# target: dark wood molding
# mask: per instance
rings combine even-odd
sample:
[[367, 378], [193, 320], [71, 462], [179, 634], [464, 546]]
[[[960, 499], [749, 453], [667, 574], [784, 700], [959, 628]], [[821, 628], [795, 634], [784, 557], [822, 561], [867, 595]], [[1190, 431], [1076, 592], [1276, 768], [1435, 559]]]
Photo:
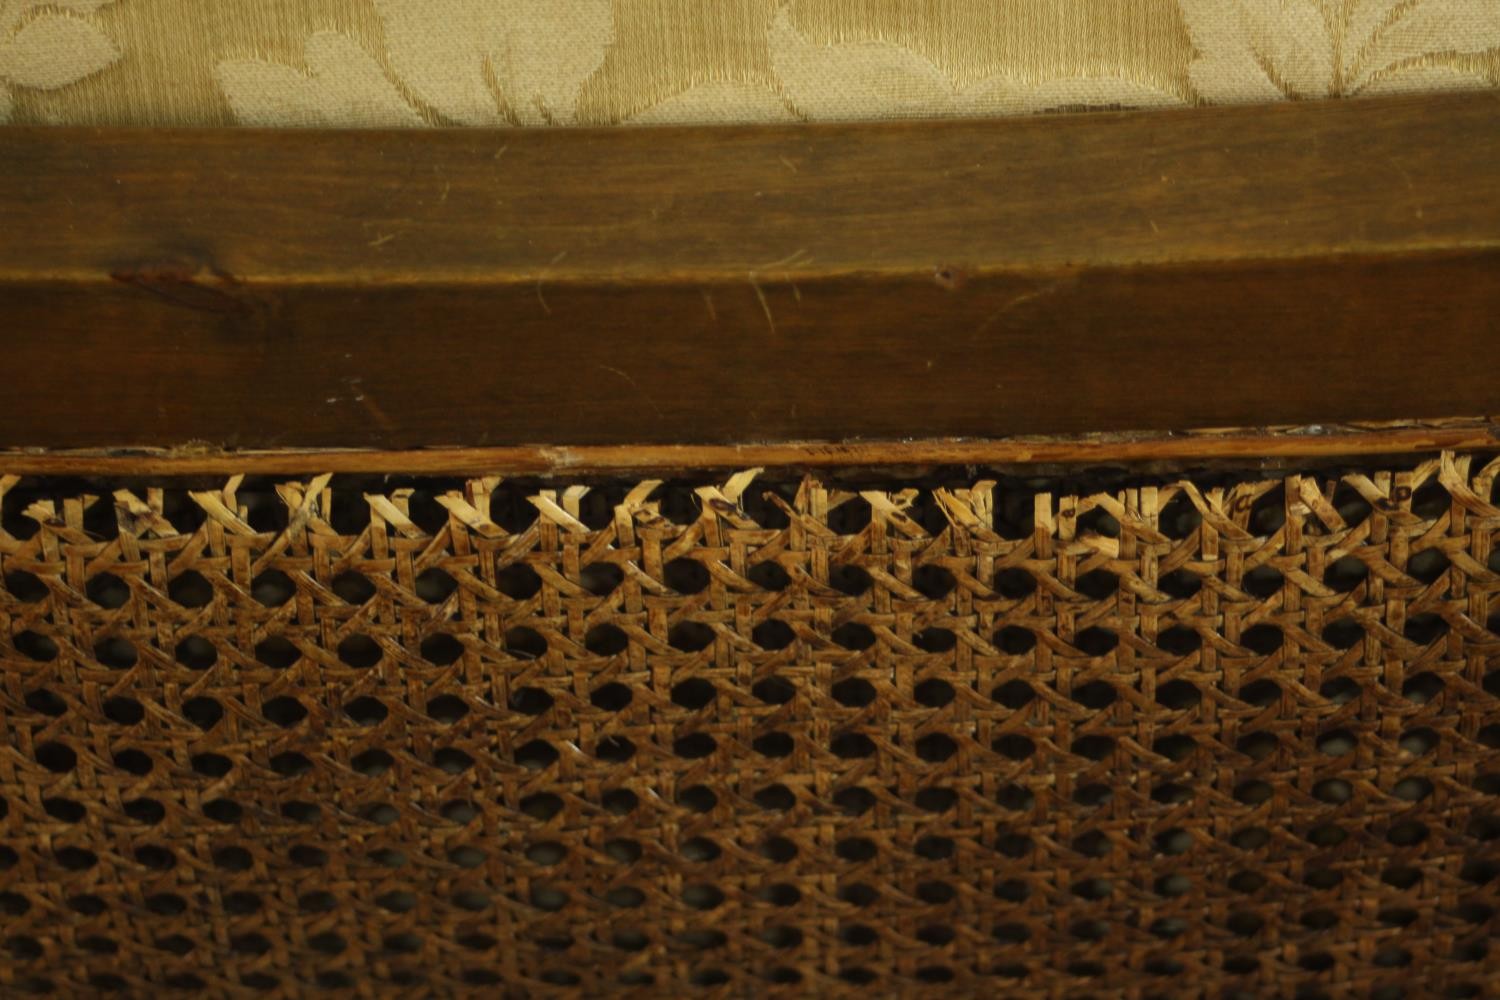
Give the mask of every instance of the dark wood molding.
[[1496, 412], [1495, 346], [1500, 314], [1500, 97], [1483, 94], [995, 121], [723, 129], [365, 132], [12, 128], [0, 130], [0, 319], [7, 368], [0, 397], [0, 447], [15, 449], [376, 449], [743, 445], [782, 441], [936, 440], [1451, 417]]
[[886, 442], [794, 442], [723, 445], [544, 445], [486, 448], [441, 448], [401, 451], [307, 449], [303, 450], [231, 451], [197, 448], [120, 451], [0, 451], [0, 475], [226, 475], [350, 473], [432, 475], [657, 473], [689, 469], [932, 467], [959, 466], [990, 468], [1045, 465], [1117, 465], [1281, 462], [1427, 454], [1445, 450], [1500, 450], [1500, 420], [1475, 418], [1418, 424], [1269, 428], [1173, 434], [1102, 434], [1070, 437]]

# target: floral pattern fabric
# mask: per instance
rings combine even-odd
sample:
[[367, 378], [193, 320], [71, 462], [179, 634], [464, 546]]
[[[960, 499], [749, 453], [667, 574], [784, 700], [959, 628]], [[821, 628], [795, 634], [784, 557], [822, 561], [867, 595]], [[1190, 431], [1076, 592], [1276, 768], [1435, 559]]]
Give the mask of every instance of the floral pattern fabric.
[[927, 0], [916, 4], [879, 0], [350, 0], [0, 0], [0, 122], [298, 126], [543, 126], [844, 120], [1020, 114], [1043, 111], [1254, 102], [1500, 86], [1500, 0]]

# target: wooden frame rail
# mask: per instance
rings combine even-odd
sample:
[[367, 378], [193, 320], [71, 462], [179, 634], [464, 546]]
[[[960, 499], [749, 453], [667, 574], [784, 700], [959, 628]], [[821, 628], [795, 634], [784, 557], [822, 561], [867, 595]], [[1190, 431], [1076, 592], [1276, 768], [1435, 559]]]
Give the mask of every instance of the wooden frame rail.
[[1234, 466], [1346, 460], [1364, 456], [1424, 455], [1442, 451], [1500, 450], [1500, 422], [1481, 418], [1429, 422], [1210, 431], [1184, 434], [1103, 434], [1060, 437], [886, 442], [789, 442], [719, 445], [670, 444], [652, 445], [532, 446], [390, 450], [360, 449], [291, 449], [232, 451], [209, 448], [52, 451], [43, 449], [0, 451], [0, 471], [21, 475], [112, 475], [135, 476], [360, 473], [415, 475], [480, 475], [498, 472], [533, 475], [641, 474], [671, 470], [735, 470], [755, 467], [808, 470], [889, 467], [905, 470], [952, 465], [984, 468], [1093, 465]]
[[0, 131], [0, 321], [7, 365], [0, 397], [0, 449], [146, 449], [190, 463], [251, 450], [353, 449], [388, 455], [419, 448], [491, 449], [532, 466], [619, 462], [619, 446], [735, 448], [789, 442], [943, 442], [1182, 429], [1477, 417], [1500, 411], [1494, 365], [1500, 294], [1500, 99], [1488, 94], [1000, 121], [722, 129], [372, 132], [8, 128]]

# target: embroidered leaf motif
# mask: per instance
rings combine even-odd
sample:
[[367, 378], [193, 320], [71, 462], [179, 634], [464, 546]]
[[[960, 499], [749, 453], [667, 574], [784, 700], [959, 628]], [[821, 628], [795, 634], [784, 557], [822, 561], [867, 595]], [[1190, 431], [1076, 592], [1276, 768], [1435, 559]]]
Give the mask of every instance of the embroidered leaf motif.
[[1366, 0], [1361, 6], [1391, 7], [1391, 12], [1360, 48], [1346, 47], [1347, 75], [1362, 84], [1381, 74], [1417, 75], [1431, 56], [1478, 53], [1500, 47], [1500, 8], [1492, 3], [1475, 4], [1464, 0], [1424, 0], [1393, 4], [1386, 0]]
[[1181, 103], [1177, 97], [1147, 83], [1110, 77], [1061, 78], [1036, 84], [998, 76], [962, 86], [933, 62], [907, 46], [876, 40], [824, 46], [807, 39], [792, 23], [786, 10], [781, 10], [768, 32], [772, 66], [791, 104], [810, 119], [821, 120], [1032, 113], [1062, 106], [1144, 107]]
[[1346, 74], [1361, 61], [1361, 54], [1380, 33], [1394, 21], [1402, 17], [1423, 0], [1357, 0], [1347, 14], [1343, 35], [1343, 64]]
[[115, 0], [31, 0], [31, 6], [39, 7], [43, 6], [66, 9], [80, 13], [91, 13]]
[[497, 13], [496, 7], [459, 0], [376, 0], [375, 6], [384, 21], [388, 56], [393, 69], [412, 92], [452, 121], [468, 125], [505, 124], [504, 116], [486, 79], [486, 38]]
[[727, 82], [710, 82], [697, 85], [683, 92], [658, 102], [627, 119], [630, 123], [639, 125], [769, 123], [796, 121], [796, 116], [782, 98], [763, 85]]
[[522, 125], [573, 124], [579, 95], [586, 80], [601, 66], [613, 33], [612, 0], [376, 0], [376, 7], [384, 20], [391, 64], [416, 95], [449, 118], [465, 124], [498, 124], [510, 120]]
[[1482, 89], [1490, 86], [1488, 79], [1482, 74], [1451, 66], [1439, 65], [1424, 66], [1418, 65], [1378, 77], [1362, 87], [1361, 93], [1373, 95], [1388, 94], [1430, 93], [1448, 90], [1461, 90]]
[[1180, 7], [1197, 55], [1189, 70], [1190, 82], [1201, 97], [1215, 103], [1236, 103], [1327, 95], [1333, 79], [1333, 44], [1322, 4], [1317, 0], [1180, 0]]
[[384, 127], [425, 125], [421, 114], [407, 102], [373, 57], [350, 37], [332, 32], [317, 32], [306, 43], [307, 72], [259, 60], [232, 60], [221, 62], [217, 68], [219, 82], [237, 121], [247, 125], [276, 126]]
[[14, 34], [0, 42], [0, 78], [19, 86], [52, 90], [67, 85], [105, 68], [119, 57], [119, 53], [107, 36], [94, 24], [75, 16], [55, 13], [42, 13], [26, 22]]
[[1444, 62], [1456, 55], [1500, 49], [1500, 9], [1464, 0], [1178, 0], [1197, 55], [1188, 72], [1195, 90], [1206, 100], [1219, 104], [1295, 97], [1317, 97], [1481, 85], [1478, 75]]

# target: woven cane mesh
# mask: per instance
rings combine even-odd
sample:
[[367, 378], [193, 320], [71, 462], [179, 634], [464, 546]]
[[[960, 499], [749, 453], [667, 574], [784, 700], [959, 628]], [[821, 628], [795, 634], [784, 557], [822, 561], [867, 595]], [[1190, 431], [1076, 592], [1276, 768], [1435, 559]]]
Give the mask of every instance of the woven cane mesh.
[[5, 993], [271, 995], [893, 995], [1057, 997], [1494, 997], [1500, 986], [1500, 515], [1495, 486], [1500, 460], [1447, 454], [1423, 463], [1314, 474], [1119, 480], [1102, 487], [975, 477], [858, 487], [746, 474], [685, 482], [522, 483], [506, 480], [135, 482], [2, 479], [0, 759], [0, 988]]

